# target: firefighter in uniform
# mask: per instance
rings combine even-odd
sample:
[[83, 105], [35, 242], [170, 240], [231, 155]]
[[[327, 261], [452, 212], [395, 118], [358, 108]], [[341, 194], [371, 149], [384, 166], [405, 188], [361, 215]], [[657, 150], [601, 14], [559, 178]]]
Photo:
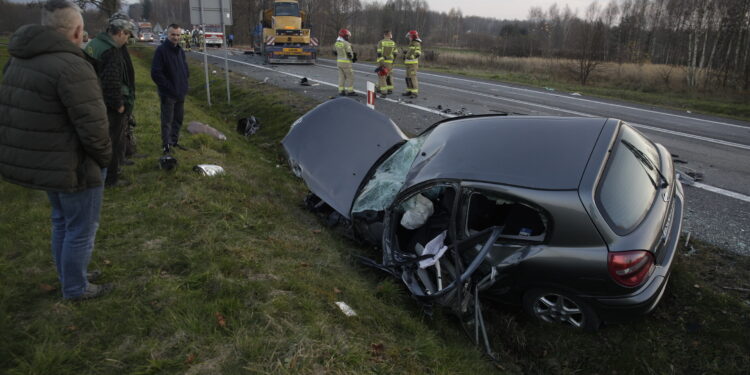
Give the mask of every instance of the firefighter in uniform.
[[392, 71], [395, 58], [398, 52], [396, 44], [392, 39], [392, 33], [390, 30], [386, 30], [383, 34], [383, 39], [377, 44], [377, 59], [378, 67], [381, 71], [378, 75], [379, 84], [378, 82], [379, 91], [383, 95], [392, 94], [394, 89], [392, 81]]
[[417, 31], [415, 30], [411, 30], [406, 34], [406, 38], [410, 40], [409, 45], [404, 57], [404, 61], [406, 68], [406, 79], [407, 91], [402, 94], [404, 96], [417, 97], [419, 92], [417, 74], [419, 58], [421, 55], [421, 40]]
[[354, 77], [352, 64], [357, 61], [356, 56], [349, 41], [351, 34], [349, 30], [345, 29], [341, 29], [338, 34], [339, 35], [334, 45], [334, 52], [337, 57], [337, 64], [339, 73], [338, 86], [340, 95], [356, 96], [357, 95], [354, 91]]
[[190, 33], [187, 30], [183, 32], [182, 37], [182, 44], [183, 49], [187, 51], [191, 51], [191, 37]]

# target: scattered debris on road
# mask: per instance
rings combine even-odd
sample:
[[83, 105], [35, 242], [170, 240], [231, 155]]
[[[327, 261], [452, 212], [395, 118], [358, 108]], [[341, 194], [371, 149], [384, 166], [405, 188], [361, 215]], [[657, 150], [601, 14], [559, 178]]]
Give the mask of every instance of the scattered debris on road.
[[[464, 107], [457, 111], [455, 111], [449, 108], [445, 108], [441, 105], [436, 106], [438, 107], [434, 107], [439, 111], [440, 111], [445, 114], [452, 114], [458, 116], [469, 116], [473, 114], [470, 112]], [[412, 103], [408, 101], [407, 101], [407, 103]]]

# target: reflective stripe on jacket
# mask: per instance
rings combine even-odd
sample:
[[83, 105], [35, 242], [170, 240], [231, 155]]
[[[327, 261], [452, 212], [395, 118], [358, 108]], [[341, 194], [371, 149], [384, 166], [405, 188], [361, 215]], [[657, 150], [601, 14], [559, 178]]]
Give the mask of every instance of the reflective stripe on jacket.
[[378, 43], [377, 50], [377, 62], [379, 63], [383, 62], [388, 63], [392, 63], [397, 53], [397, 47], [395, 42], [391, 39], [383, 39]]
[[342, 40], [338, 40], [334, 45], [334, 49], [336, 53], [337, 57], [337, 62], [350, 63], [352, 62], [351, 59], [353, 56], [353, 51], [350, 43], [346, 41]]
[[421, 42], [414, 40], [412, 40], [409, 45], [408, 49], [405, 56], [404, 64], [417, 64], [421, 55]]

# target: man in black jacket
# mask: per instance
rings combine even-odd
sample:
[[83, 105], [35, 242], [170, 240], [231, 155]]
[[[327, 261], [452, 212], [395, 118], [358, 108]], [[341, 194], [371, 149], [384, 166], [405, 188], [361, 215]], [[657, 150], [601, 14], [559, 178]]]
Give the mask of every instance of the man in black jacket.
[[172, 24], [167, 29], [167, 39], [157, 48], [152, 61], [151, 75], [158, 88], [161, 104], [161, 133], [163, 152], [167, 155], [174, 147], [186, 150], [179, 142], [179, 133], [183, 122], [184, 102], [188, 89], [188, 82], [189, 72], [184, 52], [180, 46], [180, 41], [183, 33], [180, 25]]
[[126, 137], [129, 116], [132, 112], [135, 100], [134, 71], [131, 59], [126, 46], [129, 37], [133, 35], [135, 27], [124, 14], [116, 13], [109, 19], [107, 31], [100, 33], [86, 45], [85, 52], [92, 61], [100, 80], [106, 106], [113, 151], [113, 156], [109, 166], [105, 186], [109, 187], [127, 185], [127, 181], [120, 180], [121, 166], [125, 163]]
[[6, 181], [30, 188], [46, 191], [52, 207], [52, 252], [65, 299], [86, 299], [100, 296], [112, 288], [110, 284], [98, 285], [87, 282], [87, 268], [92, 254], [102, 200], [104, 174], [112, 154], [105, 107], [96, 74], [79, 48], [83, 34], [83, 21], [80, 8], [68, 0], [50, 0], [43, 5], [42, 25], [27, 25], [18, 29], [11, 38], [8, 48], [11, 57], [4, 69], [3, 81], [0, 85], [0, 174]]

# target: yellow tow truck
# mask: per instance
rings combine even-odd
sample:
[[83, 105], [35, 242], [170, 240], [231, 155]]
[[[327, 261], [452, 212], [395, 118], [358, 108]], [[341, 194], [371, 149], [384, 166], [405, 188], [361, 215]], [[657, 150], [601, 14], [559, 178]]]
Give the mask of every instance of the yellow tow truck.
[[306, 27], [306, 13], [300, 10], [299, 0], [274, 0], [269, 2], [271, 6], [267, 6], [261, 12], [260, 17], [261, 23], [256, 29], [256, 36], [259, 40], [261, 52], [267, 63], [281, 63], [314, 64], [317, 56], [318, 41], [311, 36], [311, 30]]

